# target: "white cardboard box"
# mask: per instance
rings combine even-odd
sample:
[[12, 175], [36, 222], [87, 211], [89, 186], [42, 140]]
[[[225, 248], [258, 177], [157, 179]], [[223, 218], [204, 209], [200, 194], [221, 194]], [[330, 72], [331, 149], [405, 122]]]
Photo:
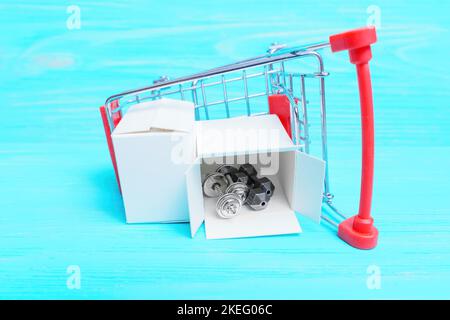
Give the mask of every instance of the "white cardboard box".
[[[186, 176], [191, 232], [192, 238], [196, 233], [199, 227], [205, 222], [206, 238], [211, 239], [248, 237], [298, 233], [302, 231], [295, 215], [298, 212], [320, 223], [325, 164], [322, 160], [300, 152], [287, 135], [277, 116], [271, 114], [263, 116], [234, 118], [230, 119], [202, 121], [196, 122], [196, 161], [186, 172]], [[231, 219], [220, 219], [215, 212], [215, 204], [217, 199], [203, 197], [202, 182], [205, 174], [212, 171], [220, 164], [225, 163], [237, 165], [248, 162], [254, 164], [262, 176], [268, 176], [275, 185], [275, 191], [266, 209], [259, 211], [254, 211], [244, 205], [239, 215]]]
[[189, 221], [185, 174], [192, 162], [195, 144], [193, 129], [195, 120], [194, 105], [188, 102], [168, 99], [162, 99], [156, 101], [140, 103], [130, 107], [112, 134], [112, 138], [116, 157], [127, 222], [132, 223], [159, 222], [179, 222]]

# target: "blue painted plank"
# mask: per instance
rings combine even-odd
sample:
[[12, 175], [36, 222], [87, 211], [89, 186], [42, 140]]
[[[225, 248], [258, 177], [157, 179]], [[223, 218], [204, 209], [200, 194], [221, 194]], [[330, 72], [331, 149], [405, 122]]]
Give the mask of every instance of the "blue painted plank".
[[[304, 231], [302, 235], [216, 241], [206, 241], [203, 235], [190, 239], [188, 224], [125, 225], [121, 201], [110, 162], [97, 108], [109, 95], [123, 90], [147, 85], [160, 75], [179, 76], [260, 54], [273, 41], [301, 44], [325, 39], [331, 33], [366, 24], [370, 2], [364, 1], [277, 1], [199, 1], [194, 4], [186, 1], [116, 1], [105, 4], [83, 0], [75, 1], [81, 10], [81, 29], [69, 30], [65, 24], [69, 15], [64, 4], [47, 0], [38, 4], [11, 0], [0, 3], [0, 96], [2, 102], [0, 124], [0, 298], [420, 298], [450, 298], [450, 210], [446, 202], [450, 177], [449, 61], [446, 56], [450, 48], [448, 15], [450, 3], [441, 1], [377, 1], [381, 16], [381, 27], [372, 65], [376, 112], [377, 146], [376, 180], [373, 211], [380, 234], [380, 244], [375, 250], [366, 252], [355, 250], [342, 243], [332, 230], [300, 218]], [[357, 212], [360, 142], [358, 101], [354, 71], [345, 54], [333, 55], [325, 52], [326, 66], [331, 75], [327, 80], [331, 181], [337, 204], [348, 216]], [[373, 264], [381, 270], [381, 289], [372, 291], [367, 285], [367, 268]], [[71, 265], [80, 266], [81, 289], [68, 289], [66, 270]], [[317, 118], [313, 122], [313, 148], [318, 149]], [[311, 105], [316, 106], [317, 96], [311, 96]]]

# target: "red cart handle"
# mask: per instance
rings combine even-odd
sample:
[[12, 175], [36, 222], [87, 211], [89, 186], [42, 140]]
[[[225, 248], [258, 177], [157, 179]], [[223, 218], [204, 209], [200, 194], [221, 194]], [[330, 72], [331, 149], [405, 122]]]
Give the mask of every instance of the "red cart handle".
[[339, 224], [338, 233], [339, 237], [354, 247], [361, 249], [372, 249], [377, 245], [378, 231], [373, 224], [373, 219], [371, 216], [371, 208], [373, 187], [374, 165], [374, 127], [373, 102], [371, 80], [369, 66], [369, 62], [372, 57], [371, 49], [370, 45], [376, 42], [377, 39], [375, 27], [366, 27], [331, 36], [330, 43], [332, 52], [348, 50], [351, 63], [356, 65], [360, 98], [362, 135], [362, 167], [359, 211], [357, 215], [346, 220]]

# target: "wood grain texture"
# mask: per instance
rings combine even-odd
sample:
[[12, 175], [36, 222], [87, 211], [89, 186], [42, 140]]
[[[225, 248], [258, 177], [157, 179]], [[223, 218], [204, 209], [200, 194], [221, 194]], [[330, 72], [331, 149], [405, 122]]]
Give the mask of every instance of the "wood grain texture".
[[[380, 234], [379, 247], [369, 252], [352, 249], [340, 241], [333, 230], [299, 217], [304, 233], [300, 235], [245, 239], [208, 241], [202, 234], [191, 240], [187, 224], [127, 225], [103, 133], [98, 108], [109, 95], [127, 89], [147, 85], [160, 75], [179, 76], [260, 54], [273, 41], [301, 44], [325, 39], [329, 34], [366, 24], [368, 1], [301, 2], [297, 1], [174, 1], [114, 1], [107, 4], [82, 0], [74, 1], [81, 9], [81, 30], [66, 29], [66, 5], [47, 0], [35, 5], [21, 0], [0, 3], [0, 98], [0, 298], [214, 298], [450, 298], [450, 210], [447, 204], [450, 175], [450, 84], [448, 52], [450, 48], [448, 14], [450, 7], [447, 1], [375, 1], [381, 10], [381, 27], [372, 66], [376, 113], [376, 179], [373, 211]], [[357, 210], [360, 163], [360, 131], [356, 77], [346, 55], [325, 53], [326, 66], [331, 75], [327, 81], [331, 185], [336, 196], [336, 205], [349, 216]], [[78, 265], [81, 270], [81, 290], [69, 290], [66, 285], [68, 265]], [[366, 284], [369, 265], [380, 266], [382, 277], [381, 290], [369, 290]], [[313, 151], [319, 147], [317, 94], [312, 94], [310, 100], [313, 116]]]

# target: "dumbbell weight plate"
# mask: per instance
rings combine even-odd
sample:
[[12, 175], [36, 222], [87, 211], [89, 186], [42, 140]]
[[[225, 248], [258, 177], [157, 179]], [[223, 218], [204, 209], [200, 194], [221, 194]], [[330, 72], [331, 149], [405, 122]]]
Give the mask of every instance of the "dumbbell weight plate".
[[239, 171], [244, 173], [249, 177], [253, 176], [257, 176], [257, 172], [254, 166], [248, 163], [246, 164], [244, 164], [239, 167]]
[[251, 179], [249, 180], [253, 181], [253, 188], [260, 188], [265, 191], [268, 197], [270, 198], [273, 194], [275, 190], [275, 187], [273, 183], [270, 179], [266, 177], [258, 178], [255, 176], [249, 178]]
[[223, 174], [215, 172], [216, 173], [211, 173], [207, 175], [203, 183], [203, 191], [204, 195], [211, 198], [215, 198], [220, 196], [221, 194], [225, 193], [226, 188], [228, 187], [228, 183], [227, 180]]
[[233, 173], [229, 176], [231, 176], [233, 182], [239, 182], [243, 183], [247, 185], [249, 184], [249, 176], [248, 176], [244, 173], [240, 171]]
[[251, 189], [250, 189], [247, 197], [246, 204], [252, 209], [257, 211], [262, 210], [266, 208], [270, 200], [270, 198], [266, 193], [266, 191], [261, 188], [253, 188]]
[[220, 165], [216, 170], [216, 172], [218, 172], [224, 175], [230, 174], [234, 173], [238, 171], [238, 169], [231, 165], [223, 164], [224, 165]]
[[219, 217], [223, 218], [224, 219], [228, 219], [233, 218], [238, 215], [243, 203], [238, 195], [233, 193], [226, 193], [219, 198], [216, 204], [216, 211]]
[[239, 182], [234, 182], [227, 187], [226, 192], [227, 193], [233, 193], [238, 195], [242, 201], [244, 203], [246, 200], [248, 193], [249, 189], [247, 185], [245, 183]]

